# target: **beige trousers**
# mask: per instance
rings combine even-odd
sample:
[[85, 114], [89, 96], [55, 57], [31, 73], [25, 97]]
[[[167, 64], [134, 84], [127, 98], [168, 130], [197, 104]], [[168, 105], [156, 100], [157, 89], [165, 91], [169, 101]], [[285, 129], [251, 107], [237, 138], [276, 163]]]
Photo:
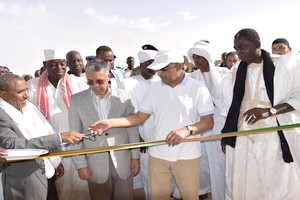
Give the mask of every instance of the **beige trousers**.
[[150, 195], [152, 200], [169, 200], [171, 193], [171, 184], [173, 177], [174, 177], [177, 184], [183, 200], [198, 200], [198, 192], [200, 183], [200, 158], [193, 159], [189, 160], [180, 160], [173, 162], [168, 161], [149, 156], [150, 176]]

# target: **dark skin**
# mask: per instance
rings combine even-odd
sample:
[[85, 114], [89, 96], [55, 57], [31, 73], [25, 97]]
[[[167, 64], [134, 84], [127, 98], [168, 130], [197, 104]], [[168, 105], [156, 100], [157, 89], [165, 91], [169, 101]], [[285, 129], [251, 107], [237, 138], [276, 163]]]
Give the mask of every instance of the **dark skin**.
[[[52, 85], [56, 88], [60, 79], [65, 75], [67, 66], [67, 61], [64, 59], [55, 59], [57, 60], [52, 60], [44, 62], [44, 64], [48, 72], [48, 78]], [[63, 165], [60, 164], [56, 169], [55, 172], [55, 177], [57, 178], [61, 178], [64, 174], [64, 169]]]
[[194, 56], [192, 56], [194, 60], [195, 65], [202, 73], [207, 72], [211, 71], [210, 70], [209, 68], [209, 64], [208, 62], [204, 57], [194, 54], [192, 55]]
[[134, 58], [132, 57], [128, 57], [127, 60], [127, 62], [126, 62], [128, 66], [128, 69], [132, 70], [134, 67]]
[[[255, 63], [261, 63], [262, 61], [262, 57], [261, 53], [260, 42], [258, 41], [250, 41], [246, 39], [248, 38], [241, 36], [239, 36], [235, 38], [234, 43], [234, 48], [236, 49], [237, 53], [241, 60], [247, 62], [248, 64]], [[244, 120], [250, 125], [254, 124], [258, 121], [273, 116], [270, 111], [270, 108], [263, 108], [255, 107], [246, 111], [243, 115]], [[295, 110], [292, 106], [287, 103], [283, 103], [273, 106], [277, 111], [276, 115], [286, 113]], [[225, 145], [222, 144], [222, 149], [224, 153], [225, 151]]]
[[101, 51], [96, 55], [96, 59], [100, 59], [105, 61], [110, 64], [110, 68], [113, 69], [114, 67], [114, 62], [115, 58], [113, 52], [111, 51]]
[[156, 72], [153, 70], [146, 68], [155, 60], [153, 59], [146, 61], [142, 63], [140, 63], [141, 70], [141, 74], [146, 80], [151, 79]]
[[51, 60], [47, 61], [44, 63], [49, 75], [48, 74], [48, 78], [52, 85], [56, 88], [57, 88], [58, 83], [61, 78], [65, 75], [67, 66], [67, 63], [65, 59], [54, 59], [56, 60]]
[[83, 60], [79, 52], [76, 51], [72, 51], [68, 53], [66, 57], [67, 57], [67, 65], [69, 66], [71, 74], [74, 74], [75, 76], [80, 77], [82, 72], [83, 67], [84, 63], [83, 65]]

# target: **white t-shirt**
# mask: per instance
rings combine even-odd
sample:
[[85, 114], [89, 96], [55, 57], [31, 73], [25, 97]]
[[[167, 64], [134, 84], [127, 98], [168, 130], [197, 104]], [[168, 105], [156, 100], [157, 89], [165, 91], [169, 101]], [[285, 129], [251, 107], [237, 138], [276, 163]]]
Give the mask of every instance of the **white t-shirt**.
[[[180, 84], [173, 88], [159, 81], [155, 83], [151, 84], [144, 97], [140, 107], [139, 111], [150, 114], [154, 114], [155, 135], [153, 137], [154, 140], [164, 140], [171, 131], [193, 124], [199, 121], [201, 116], [213, 114], [214, 109], [210, 94], [205, 84], [197, 80], [191, 78], [185, 75], [184, 79]], [[170, 161], [194, 159], [201, 156], [201, 151], [199, 142], [185, 142], [170, 148], [168, 145], [162, 145], [149, 148], [149, 154], [154, 157]]]

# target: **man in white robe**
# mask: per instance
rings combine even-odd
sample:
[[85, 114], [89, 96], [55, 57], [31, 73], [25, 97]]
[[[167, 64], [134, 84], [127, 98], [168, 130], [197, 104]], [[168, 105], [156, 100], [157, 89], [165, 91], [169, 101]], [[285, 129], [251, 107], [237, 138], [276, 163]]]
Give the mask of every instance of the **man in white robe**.
[[[268, 52], [261, 49], [260, 39], [258, 33], [252, 29], [242, 29], [235, 35], [234, 46], [241, 60], [237, 71], [233, 94], [233, 99], [224, 128], [222, 132], [227, 132], [245, 130], [297, 123], [299, 123], [300, 109], [300, 60], [298, 52], [293, 53], [289, 53], [278, 58], [275, 67]], [[222, 139], [222, 143], [226, 145], [226, 199], [242, 199], [246, 200], [259, 199], [269, 200], [280, 199], [300, 199], [300, 164], [299, 148], [300, 134], [300, 129], [287, 130], [262, 134]]]
[[[136, 112], [137, 112], [144, 96], [150, 84], [159, 80], [159, 77], [155, 76], [155, 71], [147, 68], [154, 60], [154, 59], [158, 51], [150, 50], [143, 50], [138, 53], [139, 63], [140, 61], [141, 74], [124, 79], [125, 90], [130, 94], [132, 102]], [[140, 155], [140, 166], [141, 164], [140, 173], [134, 177], [134, 189], [141, 187], [144, 189], [146, 200], [150, 200], [150, 189], [148, 161], [148, 157], [149, 157], [147, 152], [142, 152]], [[153, 115], [151, 115], [144, 124], [139, 126], [139, 133], [142, 141], [153, 141], [153, 133], [155, 132]]]
[[[189, 58], [195, 65], [198, 69], [193, 72], [190, 76], [198, 80], [203, 81], [209, 90], [214, 104], [214, 126], [212, 130], [207, 131], [204, 135], [219, 134], [224, 125], [228, 110], [228, 106], [231, 99], [231, 82], [232, 82], [230, 74], [224, 75], [219, 73], [219, 67], [215, 67], [213, 53], [211, 45], [208, 40], [202, 40], [195, 43], [193, 47], [189, 49], [188, 54]], [[202, 153], [200, 165], [200, 189], [199, 194], [203, 195], [203, 194], [211, 192], [212, 200], [221, 200], [225, 199], [225, 156], [221, 149], [220, 140], [201, 141], [201, 149]]]
[[[66, 53], [62, 48], [55, 48], [53, 49], [47, 49], [44, 51], [45, 55], [45, 63], [46, 69], [39, 78], [30, 80], [28, 83], [29, 92], [30, 96], [29, 100], [36, 105], [48, 120], [56, 132], [59, 132], [69, 130], [68, 114], [69, 106], [69, 99], [71, 95], [86, 89], [88, 88], [84, 77], [78, 77], [66, 74], [66, 69], [67, 65], [65, 57]], [[67, 157], [62, 160], [63, 167], [64, 165], [65, 174], [62, 178], [56, 181], [57, 188], [60, 199], [76, 199], [81, 200], [90, 199], [87, 182], [80, 179], [74, 167], [71, 157]], [[67, 151], [70, 147], [66, 147]]]

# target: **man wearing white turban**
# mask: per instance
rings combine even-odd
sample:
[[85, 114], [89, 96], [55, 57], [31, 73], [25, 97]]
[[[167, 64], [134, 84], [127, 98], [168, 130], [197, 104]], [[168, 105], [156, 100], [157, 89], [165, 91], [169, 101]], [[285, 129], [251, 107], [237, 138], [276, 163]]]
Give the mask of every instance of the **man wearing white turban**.
[[[159, 80], [159, 77], [155, 75], [155, 71], [147, 68], [154, 60], [154, 59], [158, 51], [152, 50], [143, 50], [138, 52], [138, 56], [140, 64], [141, 74], [124, 79], [125, 90], [130, 94], [133, 106], [135, 107], [135, 112], [137, 112], [144, 96], [150, 84]], [[148, 154], [145, 149], [144, 151], [141, 151], [140, 159], [140, 163], [141, 167], [140, 172], [134, 179], [134, 189], [143, 187], [145, 192], [146, 200], [150, 200], [150, 188], [148, 162]], [[139, 132], [141, 141], [149, 141], [153, 140], [153, 134], [155, 130], [154, 128], [153, 113], [144, 124], [139, 126]]]
[[[188, 56], [198, 69], [191, 74], [191, 77], [204, 82], [211, 93], [211, 97], [214, 103], [214, 128], [208, 131], [203, 135], [219, 134], [224, 125], [231, 99], [231, 78], [230, 74], [226, 75], [221, 75], [214, 63], [214, 58], [210, 42], [206, 40], [202, 40], [195, 43], [193, 47], [189, 49]], [[212, 198], [214, 200], [221, 200], [225, 199], [225, 156], [221, 148], [220, 140], [212, 140], [210, 141], [201, 142], [201, 148], [202, 154], [200, 166], [200, 189], [199, 194], [203, 195], [203, 194], [211, 192]]]

